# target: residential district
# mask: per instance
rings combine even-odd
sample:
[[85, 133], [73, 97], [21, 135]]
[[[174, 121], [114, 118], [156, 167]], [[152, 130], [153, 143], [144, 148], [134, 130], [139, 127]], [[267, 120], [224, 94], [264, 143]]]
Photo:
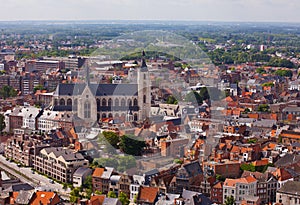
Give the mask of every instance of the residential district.
[[[3, 48], [0, 57], [1, 61], [0, 92], [1, 123], [0, 190], [0, 204], [113, 204], [183, 205], [232, 204], [245, 205], [276, 204], [291, 205], [300, 204], [300, 130], [299, 126], [300, 114], [300, 82], [297, 69], [268, 66], [255, 63], [225, 64], [217, 66], [203, 66], [198, 69], [181, 60], [172, 60], [165, 57], [152, 58], [147, 56], [147, 49], [134, 60], [122, 60], [116, 59], [105, 61], [87, 56], [49, 57], [16, 60], [15, 48]], [[162, 75], [167, 76], [168, 82], [159, 79]], [[36, 42], [36, 49], [44, 44]], [[179, 83], [174, 83], [179, 79], [183, 80]]]

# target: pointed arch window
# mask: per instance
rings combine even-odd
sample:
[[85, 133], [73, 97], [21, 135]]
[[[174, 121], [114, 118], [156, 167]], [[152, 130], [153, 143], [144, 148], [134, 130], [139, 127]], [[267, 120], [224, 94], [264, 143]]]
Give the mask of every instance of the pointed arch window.
[[84, 118], [90, 118], [91, 116], [91, 106], [90, 102], [86, 101], [84, 104]]

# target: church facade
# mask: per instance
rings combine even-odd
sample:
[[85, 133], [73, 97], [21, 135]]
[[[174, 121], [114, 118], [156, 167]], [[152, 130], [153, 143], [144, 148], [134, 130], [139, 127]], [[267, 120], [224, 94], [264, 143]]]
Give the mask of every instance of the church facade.
[[109, 118], [112, 119], [119, 119], [123, 121], [139, 121], [149, 117], [151, 105], [151, 87], [148, 69], [143, 56], [142, 66], [137, 69], [137, 80], [135, 84], [100, 84], [90, 83], [88, 79], [86, 83], [76, 84], [59, 84], [54, 92], [52, 106], [53, 104], [53, 110], [58, 111], [69, 111], [75, 113], [80, 118], [90, 123]]

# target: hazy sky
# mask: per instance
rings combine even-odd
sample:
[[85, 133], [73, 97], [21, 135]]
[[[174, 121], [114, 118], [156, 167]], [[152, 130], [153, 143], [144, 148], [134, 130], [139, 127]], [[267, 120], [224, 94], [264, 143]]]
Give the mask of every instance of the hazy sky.
[[208, 20], [217, 21], [269, 21], [292, 22], [300, 22], [300, 7], [299, 0], [0, 0], [0, 20], [4, 21], [9, 20], [199, 20], [204, 21]]

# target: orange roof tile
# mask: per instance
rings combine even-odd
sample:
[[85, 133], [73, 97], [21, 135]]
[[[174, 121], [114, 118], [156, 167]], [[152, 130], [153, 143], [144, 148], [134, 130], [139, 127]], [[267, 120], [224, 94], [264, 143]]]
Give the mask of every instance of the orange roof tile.
[[231, 152], [238, 152], [239, 153], [240, 152], [240, 148], [237, 146], [233, 146], [231, 150]]
[[213, 188], [218, 189], [222, 189], [223, 187], [223, 183], [221, 182], [219, 182], [213, 186]]
[[159, 188], [155, 187], [143, 187], [143, 185], [140, 189], [140, 191], [139, 195], [138, 200], [143, 201], [147, 201], [149, 203], [154, 203], [159, 191]]
[[88, 204], [95, 205], [102, 205], [105, 199], [105, 195], [94, 195], [96, 196], [91, 196], [90, 203]]
[[104, 171], [105, 171], [104, 168], [95, 168], [95, 169], [92, 176], [95, 177], [101, 177]]
[[53, 192], [47, 192], [41, 191], [37, 191], [35, 194], [35, 196], [33, 200], [30, 204], [32, 205], [49, 204], [56, 204], [60, 202], [60, 200], [57, 194]]
[[255, 166], [257, 167], [260, 166], [264, 166], [268, 164], [269, 163], [268, 159], [263, 159], [261, 160], [257, 160], [252, 163], [254, 167]]
[[10, 198], [10, 204], [15, 204], [15, 201], [16, 199], [19, 194], [19, 192], [13, 192], [11, 197]]
[[254, 177], [250, 175], [250, 176], [245, 177], [236, 179], [229, 179], [227, 178], [224, 183], [225, 186], [229, 186], [233, 187], [236, 186], [237, 183], [252, 183], [256, 181], [257, 181]]

